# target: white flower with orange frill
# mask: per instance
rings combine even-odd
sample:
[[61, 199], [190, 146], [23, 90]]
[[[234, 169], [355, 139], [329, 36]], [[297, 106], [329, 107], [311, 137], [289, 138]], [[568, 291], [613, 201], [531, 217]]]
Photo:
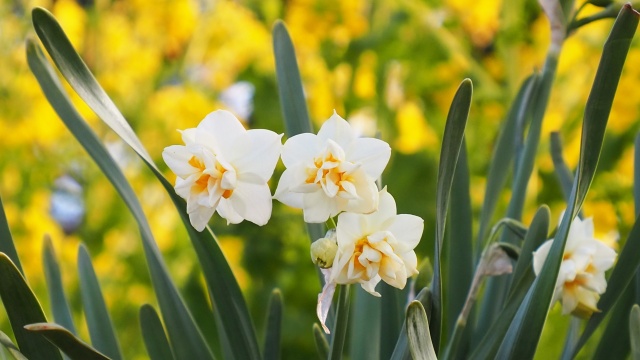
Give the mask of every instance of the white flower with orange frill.
[[[325, 277], [325, 286], [318, 299], [317, 313], [323, 327], [328, 332], [324, 323], [336, 284], [360, 284], [363, 289], [375, 296], [381, 296], [375, 289], [376, 285], [381, 281], [400, 289], [404, 289], [408, 278], [418, 273], [417, 266], [417, 258], [414, 250], [421, 238], [424, 227], [424, 221], [419, 217], [407, 214], [397, 214], [395, 199], [384, 188], [379, 194], [379, 205], [378, 210], [370, 214], [343, 213], [339, 215], [334, 239], [337, 243], [337, 251], [330, 270], [322, 270]], [[332, 237], [321, 239], [326, 240]]]
[[175, 187], [176, 193], [187, 201], [187, 210], [192, 226], [199, 231], [203, 230], [215, 211], [229, 223], [238, 223], [246, 219], [258, 225], [265, 225], [271, 216], [272, 206], [272, 196], [267, 182], [272, 176], [282, 148], [281, 136], [271, 131], [259, 129], [246, 130], [237, 118], [228, 111], [218, 110], [207, 115], [198, 126], [181, 132], [185, 145], [175, 145], [165, 148], [162, 154], [164, 160], [177, 177]]
[[[617, 255], [614, 250], [594, 237], [594, 226], [591, 218], [582, 220], [576, 217], [571, 224], [553, 298], [553, 302], [558, 301], [562, 302], [562, 314], [570, 314], [584, 318], [590, 317], [593, 312], [599, 312], [597, 305], [600, 295], [606, 291], [607, 284], [604, 273], [613, 266]], [[539, 274], [551, 248], [553, 239], [542, 244], [534, 253], [533, 262], [535, 275]]]
[[286, 141], [282, 153], [282, 159], [286, 169], [279, 181], [274, 198], [290, 206], [303, 209], [304, 221], [312, 223], [324, 222], [344, 211], [361, 214], [374, 212], [378, 207], [379, 194], [375, 182], [380, 176], [389, 161], [391, 150], [386, 142], [373, 138], [358, 138], [349, 123], [335, 113], [322, 126], [317, 135], [309, 133], [305, 133], [294, 136]]

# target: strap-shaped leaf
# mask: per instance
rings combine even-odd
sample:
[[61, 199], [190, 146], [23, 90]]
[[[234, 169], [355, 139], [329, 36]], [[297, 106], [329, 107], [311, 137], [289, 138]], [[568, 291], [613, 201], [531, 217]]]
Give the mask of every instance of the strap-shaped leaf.
[[[517, 313], [498, 352], [498, 357], [515, 358], [530, 358], [534, 355], [544, 323], [548, 313], [570, 226], [584, 199], [595, 173], [604, 137], [604, 132], [624, 61], [638, 23], [638, 14], [627, 4], [621, 11], [605, 44], [602, 57], [586, 107], [582, 133], [580, 159], [569, 203], [544, 265]], [[578, 344], [578, 350], [588, 336], [589, 324]], [[610, 281], [609, 290], [604, 294], [616, 293]], [[629, 281], [637, 267], [637, 262], [628, 276]], [[593, 316], [590, 322], [594, 323]], [[618, 294], [622, 292], [624, 285]]]
[[[445, 245], [447, 259], [444, 263], [447, 267], [448, 280], [445, 287], [447, 302], [447, 321], [450, 338], [454, 330], [457, 318], [465, 303], [473, 277], [473, 252], [472, 211], [471, 207], [469, 171], [467, 157], [466, 143], [463, 141], [458, 162], [456, 168], [452, 187], [448, 230], [450, 234]], [[470, 332], [466, 331], [461, 334], [458, 345], [459, 354], [465, 354], [468, 349]]]
[[8, 256], [12, 261], [15, 265], [19, 272], [24, 275], [17, 253], [15, 246], [13, 242], [12, 237], [2, 202], [0, 197], [0, 251]]
[[[405, 314], [405, 319], [393, 353], [390, 359], [393, 360], [399, 360], [410, 359], [410, 352], [408, 347], [407, 326], [407, 320]], [[432, 300], [433, 301], [431, 292], [429, 288], [425, 287], [416, 295], [415, 300], [421, 302], [426, 313], [428, 318], [430, 317], [433, 309], [432, 304]]]
[[388, 336], [384, 340], [381, 336], [381, 317], [382, 315], [381, 308], [383, 298], [375, 297], [368, 293], [360, 286], [355, 286], [354, 305], [351, 310], [352, 314], [350, 325], [350, 351], [349, 353], [352, 360], [363, 360], [384, 358], [380, 356], [380, 350], [382, 343], [378, 346], [372, 344], [372, 339], [380, 339], [381, 342], [386, 341], [393, 341], [395, 346], [395, 338]]
[[539, 77], [535, 74], [527, 78], [521, 86], [507, 116], [493, 152], [487, 176], [487, 181], [480, 219], [476, 243], [476, 259], [480, 256], [493, 214], [501, 192], [505, 185], [509, 170], [513, 168], [513, 159], [516, 152], [516, 139], [520, 136], [518, 133], [518, 124], [524, 122], [523, 118], [534, 94]]
[[55, 345], [68, 356], [71, 360], [108, 360], [109, 358], [84, 342], [62, 326], [51, 323], [37, 323], [25, 326], [26, 330], [38, 333]]
[[276, 64], [276, 71], [280, 101], [284, 118], [288, 138], [301, 133], [308, 133], [312, 132], [312, 126], [310, 122], [294, 48], [291, 38], [285, 25], [282, 21], [276, 21], [273, 30], [273, 45]]
[[16, 360], [28, 360], [19, 350], [18, 348], [4, 332], [0, 331], [0, 345], [2, 345], [9, 353], [12, 358]]
[[429, 322], [423, 305], [418, 301], [414, 300], [410, 304], [407, 310], [407, 319], [406, 324], [409, 347], [412, 358], [416, 360], [437, 360], [437, 357], [434, 348], [429, 330]]
[[173, 360], [174, 358], [169, 342], [166, 335], [164, 327], [155, 309], [150, 304], [145, 304], [140, 309], [140, 325], [145, 346], [148, 355], [151, 360]]
[[[634, 304], [635, 293], [636, 289], [630, 284], [610, 311], [609, 319], [603, 332], [599, 339], [598, 345], [593, 355], [593, 359], [627, 359], [630, 353], [629, 312]], [[579, 338], [577, 333], [576, 338], [568, 352], [572, 355], [574, 346]]]
[[50, 236], [45, 236], [43, 243], [43, 258], [45, 278], [47, 285], [54, 320], [63, 327], [73, 334], [77, 334], [75, 328], [69, 305], [65, 295], [59, 266]]
[[47, 321], [38, 301], [32, 291], [27, 284], [23, 276], [6, 254], [0, 252], [0, 296], [12, 327], [17, 344], [21, 353], [29, 359], [34, 360], [63, 359], [56, 347], [43, 338], [27, 331], [23, 327], [29, 324]]
[[[164, 177], [146, 153], [137, 137], [130, 127], [121, 125], [120, 120], [122, 116], [116, 108], [111, 106], [101, 106], [100, 103], [113, 103], [102, 90], [95, 90], [97, 83], [73, 48], [53, 16], [44, 9], [34, 9], [34, 27], [43, 29], [38, 34], [43, 42], [50, 45], [49, 54], [60, 64], [67, 64], [58, 68], [82, 98], [101, 118], [113, 130], [142, 158], [169, 194], [177, 209], [186, 227], [195, 250], [208, 286], [212, 295], [216, 317], [228, 335], [222, 334], [229, 341], [222, 341], [223, 346], [231, 345], [224, 353], [232, 354], [239, 359], [254, 358], [259, 357], [259, 350], [254, 328], [246, 304], [239, 286], [224, 256], [214, 235], [210, 230], [198, 232], [192, 228], [187, 214], [185, 201], [176, 194], [172, 186]], [[197, 328], [189, 323], [193, 323], [193, 319], [188, 315], [182, 300], [173, 296], [164, 300], [159, 298], [160, 310], [167, 325], [167, 329], [177, 357], [193, 357], [189, 353], [193, 351], [200, 352], [199, 358], [209, 357], [210, 352], [201, 335], [196, 335]], [[170, 305], [166, 302], [171, 301], [176, 306], [185, 309], [177, 311], [175, 321], [171, 321], [166, 317], [174, 316], [165, 309]], [[175, 343], [177, 337], [188, 336], [188, 332], [191, 340]], [[176, 324], [185, 321], [183, 325], [192, 328], [187, 332]], [[156, 247], [155, 251], [150, 248], [146, 250], [157, 253], [154, 258], [161, 259]], [[167, 286], [176, 287], [170, 283], [168, 276], [164, 278]]]
[[75, 50], [60, 25], [50, 12], [42, 8], [37, 7], [32, 10], [33, 25], [36, 32], [54, 62], [69, 83], [80, 96], [101, 119], [110, 119], [110, 127], [131, 146], [148, 163], [153, 164], [150, 156], [135, 135], [132, 136], [133, 131], [113, 102], [99, 84]]
[[494, 323], [486, 327], [488, 330], [483, 334], [478, 344], [469, 358], [472, 359], [487, 359], [494, 358], [503, 339], [519, 307], [526, 295], [535, 278], [532, 265], [532, 252], [536, 249], [546, 240], [549, 229], [549, 222], [550, 214], [547, 206], [542, 206], [538, 210], [533, 219], [525, 238], [521, 254], [519, 258], [513, 273], [513, 278], [512, 287], [504, 307], [499, 316]]
[[[396, 344], [396, 340], [402, 330], [402, 324], [406, 315], [405, 307], [406, 297], [402, 298], [402, 292], [396, 288], [382, 281], [378, 288], [381, 295], [380, 302], [380, 306], [381, 310], [379, 320], [381, 329], [379, 340], [380, 357], [383, 359], [388, 358], [392, 355]], [[384, 334], [381, 330], [384, 329]]]
[[319, 358], [324, 359], [328, 359], [330, 350], [328, 341], [324, 332], [317, 323], [314, 323], [312, 329], [315, 343]]
[[[170, 338], [176, 352], [180, 357], [206, 359], [213, 357], [171, 279], [150, 230], [148, 223], [136, 196], [120, 169], [93, 132], [77, 112], [68, 98], [54, 70], [49, 64], [36, 44], [32, 41], [27, 41], [27, 60], [45, 95], [56, 112], [68, 128], [93, 159], [113, 185], [132, 213], [139, 227], [151, 277], [161, 311], [167, 325]], [[43, 17], [55, 22], [54, 18]], [[31, 321], [30, 323], [41, 322], [45, 321]], [[38, 10], [42, 12], [47, 10]]]
[[330, 346], [329, 360], [337, 360], [342, 359], [343, 350], [346, 337], [349, 314], [350, 297], [349, 296], [350, 285], [338, 285], [338, 294], [336, 304], [336, 319], [334, 327], [332, 330], [332, 334]]
[[445, 223], [449, 204], [449, 197], [453, 183], [453, 179], [463, 139], [470, 108], [473, 89], [471, 79], [465, 79], [458, 88], [451, 105], [448, 115], [443, 138], [437, 181], [436, 206], [436, 233], [434, 259], [434, 274], [431, 289], [433, 296], [434, 311], [429, 323], [434, 349], [438, 351], [440, 342], [442, 322], [442, 306], [441, 261], [440, 257], [444, 236]]
[[631, 356], [632, 360], [640, 360], [640, 307], [636, 303], [632, 308], [630, 313], [629, 322], [629, 327], [631, 350]]
[[562, 144], [559, 132], [551, 132], [550, 137], [550, 150], [555, 172], [561, 186], [562, 192], [566, 201], [568, 202], [573, 182], [573, 174], [566, 164], [562, 154]]
[[[173, 187], [159, 171], [137, 137], [113, 103], [102, 89], [71, 45], [60, 26], [50, 13], [37, 7], [33, 12], [34, 27], [47, 50], [64, 76], [79, 95], [100, 117], [113, 130], [142, 158], [168, 192], [177, 208], [186, 227], [202, 268], [208, 286], [211, 290], [216, 316], [228, 334], [220, 336], [229, 340], [222, 342], [223, 346], [230, 344], [231, 348], [224, 353], [232, 354], [239, 359], [254, 358], [259, 357], [259, 350], [254, 328], [244, 299], [238, 284], [214, 236], [210, 231], [198, 232], [191, 227], [188, 217], [184, 200], [175, 194]], [[167, 329], [177, 357], [184, 358], [210, 358], [211, 353], [179, 296], [167, 276], [162, 275], [153, 282], [158, 293], [158, 287], [167, 287], [166, 291], [176, 293], [168, 297], [158, 294], [160, 310], [167, 324]], [[151, 265], [153, 263], [161, 263], [161, 258], [156, 246], [144, 248], [151, 267], [159, 269], [165, 265]], [[169, 315], [168, 307], [182, 308]], [[188, 340], [177, 340], [177, 338], [189, 336]], [[175, 317], [171, 322], [167, 317]], [[182, 326], [190, 328], [187, 332]], [[159, 272], [166, 273], [166, 269]]]
[[99, 283], [88, 252], [84, 244], [80, 244], [78, 251], [77, 262], [81, 297], [85, 314], [85, 317], [91, 340], [92, 345], [98, 350], [114, 360], [122, 359], [120, 347], [114, 330], [112, 321], [107, 309]]
[[271, 294], [268, 307], [267, 316], [264, 347], [263, 356], [263, 360], [275, 360], [280, 359], [280, 346], [281, 332], [283, 308], [283, 303], [281, 291], [278, 289], [274, 289]]

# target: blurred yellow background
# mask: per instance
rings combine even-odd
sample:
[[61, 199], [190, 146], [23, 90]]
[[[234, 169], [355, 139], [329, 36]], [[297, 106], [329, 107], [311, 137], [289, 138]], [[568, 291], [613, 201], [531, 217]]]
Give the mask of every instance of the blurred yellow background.
[[[422, 258], [432, 253], [436, 169], [446, 114], [456, 88], [465, 76], [474, 80], [474, 97], [467, 133], [472, 198], [476, 220], [481, 206], [493, 145], [509, 105], [524, 78], [542, 66], [549, 41], [548, 22], [534, 1], [464, 0], [365, 0], [127, 1], [87, 0], [21, 1], [0, 0], [0, 193], [27, 278], [48, 314], [48, 300], [42, 272], [42, 237], [51, 235], [62, 267], [64, 284], [83, 338], [88, 339], [81, 311], [76, 272], [77, 245], [83, 241], [89, 248], [126, 358], [146, 358], [137, 321], [138, 308], [145, 303], [155, 304], [135, 223], [115, 191], [54, 113], [26, 65], [24, 39], [35, 36], [30, 21], [30, 8], [44, 6], [56, 16], [81, 56], [133, 127], [156, 162], [166, 171], [160, 155], [164, 147], [181, 142], [177, 130], [196, 126], [207, 113], [219, 108], [231, 110], [249, 126], [284, 132], [277, 93], [270, 29], [277, 18], [285, 19], [295, 45], [311, 117], [317, 128], [335, 110], [371, 136], [377, 129], [395, 152], [383, 179], [396, 198], [399, 212], [417, 214], [426, 220], [425, 235], [417, 251]], [[260, 333], [268, 294], [275, 285], [283, 289], [285, 304], [283, 358], [298, 358], [314, 352], [311, 333], [316, 295], [321, 290], [308, 254], [308, 241], [299, 212], [274, 203], [272, 222], [262, 228], [249, 224], [229, 226], [218, 218], [211, 223], [245, 293]], [[605, 20], [580, 28], [565, 44], [544, 125], [535, 171], [530, 183], [524, 222], [528, 224], [537, 206], [547, 202], [555, 220], [565, 207], [548, 150], [550, 131], [562, 132], [565, 159], [572, 170], [578, 161], [582, 112], [612, 20]], [[599, 171], [583, 211], [594, 219], [597, 234], [608, 241], [625, 238], [634, 221], [633, 188], [633, 140], [639, 128], [640, 90], [640, 47], [636, 40], [629, 54], [610, 119]], [[203, 284], [190, 243], [168, 197], [135, 155], [70, 91], [80, 111], [122, 166], [144, 207], [154, 234], [174, 278], [196, 313], [203, 311]], [[543, 338], [543, 354], [559, 355], [562, 344], [549, 333], [566, 329], [567, 320], [554, 313], [551, 319], [559, 324]], [[207, 335], [216, 331], [210, 319], [196, 317]], [[78, 211], [64, 214], [64, 201], [70, 201]], [[8, 328], [7, 316], [0, 311], [0, 329]], [[503, 213], [510, 194], [505, 193], [497, 214]], [[585, 15], [599, 10], [595, 6], [587, 5]]]

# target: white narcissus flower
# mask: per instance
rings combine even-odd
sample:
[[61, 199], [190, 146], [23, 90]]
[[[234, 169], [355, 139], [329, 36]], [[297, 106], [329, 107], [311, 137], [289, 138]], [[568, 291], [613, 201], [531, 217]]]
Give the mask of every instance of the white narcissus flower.
[[348, 122], [335, 113], [324, 123], [317, 134], [305, 133], [294, 136], [287, 140], [283, 148], [282, 159], [286, 169], [280, 180], [274, 197], [283, 203], [296, 208], [302, 208], [305, 222], [321, 223], [343, 211], [358, 213], [371, 213], [378, 208], [378, 190], [374, 181], [381, 175], [389, 160], [391, 150], [386, 142], [372, 138], [358, 138]]
[[403, 214], [397, 215], [395, 199], [384, 188], [380, 193], [378, 210], [370, 214], [363, 214], [343, 213], [339, 215], [336, 231], [337, 235], [338, 250], [332, 266], [330, 281], [339, 284], [359, 283], [366, 291], [376, 296], [381, 296], [374, 289], [381, 280], [396, 288], [403, 289], [409, 277], [418, 273], [417, 266], [417, 259], [414, 250], [421, 238], [425, 222], [419, 217], [413, 215]]
[[177, 176], [175, 188], [177, 194], [187, 200], [187, 210], [191, 223], [196, 230], [203, 231], [215, 210], [230, 223], [238, 223], [246, 219], [258, 225], [265, 225], [271, 216], [272, 206], [272, 198], [267, 182], [272, 175], [281, 152], [281, 135], [263, 129], [246, 130], [237, 118], [228, 111], [218, 110], [207, 115], [197, 127], [182, 131], [182, 137], [185, 145], [175, 145], [165, 148], [162, 154], [164, 161]]
[[[617, 255], [615, 251], [605, 244], [594, 237], [594, 230], [592, 218], [582, 220], [576, 217], [570, 227], [563, 258], [557, 279], [553, 302], [560, 300], [562, 304], [563, 314], [572, 314], [579, 317], [588, 318], [594, 312], [598, 312], [597, 305], [600, 295], [605, 292], [607, 285], [604, 272], [613, 266]], [[535, 275], [539, 274], [550, 250], [553, 240], [551, 239], [542, 244], [534, 253], [533, 262]]]

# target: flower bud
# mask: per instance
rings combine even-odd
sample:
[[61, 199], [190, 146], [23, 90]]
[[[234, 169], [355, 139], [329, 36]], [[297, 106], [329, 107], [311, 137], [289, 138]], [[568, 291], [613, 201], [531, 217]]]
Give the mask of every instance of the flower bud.
[[334, 230], [329, 230], [323, 239], [321, 238], [312, 243], [310, 248], [311, 258], [314, 264], [324, 269], [330, 268], [332, 265], [338, 249], [335, 232]]

